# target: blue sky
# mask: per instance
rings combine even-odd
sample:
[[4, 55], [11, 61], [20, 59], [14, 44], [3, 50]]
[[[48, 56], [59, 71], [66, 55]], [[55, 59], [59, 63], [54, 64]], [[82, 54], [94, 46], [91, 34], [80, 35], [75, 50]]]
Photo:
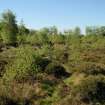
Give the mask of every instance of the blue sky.
[[84, 27], [92, 25], [92, 26], [97, 25], [105, 25], [105, 0], [0, 0], [0, 13], [7, 9], [11, 9], [15, 14], [16, 12], [17, 19], [19, 22], [22, 18], [24, 21], [24, 22], [28, 27], [37, 29], [39, 28], [51, 26], [55, 25], [60, 29], [66, 29], [73, 28], [76, 26], [80, 26], [83, 30], [84, 28]]

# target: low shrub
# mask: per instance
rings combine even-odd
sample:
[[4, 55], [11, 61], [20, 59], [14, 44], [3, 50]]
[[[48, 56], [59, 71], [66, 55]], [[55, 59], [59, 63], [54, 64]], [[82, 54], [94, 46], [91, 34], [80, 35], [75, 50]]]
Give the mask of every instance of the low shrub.
[[35, 79], [36, 75], [37, 75], [38, 69], [37, 64], [36, 66], [35, 61], [37, 61], [40, 57], [37, 55], [32, 47], [28, 47], [29, 46], [25, 47], [21, 47], [17, 49], [16, 58], [12, 61], [14, 62], [9, 63], [7, 67], [6, 68], [6, 72], [3, 77], [3, 79], [8, 81], [9, 79], [9, 81], [14, 80], [20, 81], [29, 79], [33, 79], [31, 80]]

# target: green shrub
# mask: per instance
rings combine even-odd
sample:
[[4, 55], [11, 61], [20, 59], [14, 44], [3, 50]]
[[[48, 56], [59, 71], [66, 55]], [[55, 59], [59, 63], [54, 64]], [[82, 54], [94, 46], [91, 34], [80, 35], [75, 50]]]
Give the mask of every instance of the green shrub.
[[2, 14], [1, 25], [2, 23], [1, 32], [1, 36], [3, 40], [4, 43], [7, 44], [12, 44], [16, 43], [16, 35], [18, 31], [17, 25], [16, 22], [16, 17], [13, 13], [12, 11], [8, 10]]
[[26, 42], [30, 43], [32, 45], [40, 45], [41, 43], [41, 39], [38, 38], [40, 37], [36, 34], [37, 35], [28, 35], [26, 38]]
[[52, 96], [54, 90], [55, 84], [54, 85], [53, 81], [48, 80], [44, 80], [42, 83], [42, 87], [43, 91], [46, 91], [48, 96]]
[[19, 81], [26, 79], [33, 78], [33, 80], [36, 76], [38, 71], [38, 68], [36, 64], [35, 63], [36, 60], [40, 58], [39, 57], [35, 52], [32, 47], [26, 46], [27, 47], [22, 47], [18, 48], [16, 53], [16, 57], [12, 63], [8, 64], [8, 66], [6, 68], [6, 72], [3, 77], [4, 80], [21, 80]]
[[39, 45], [48, 43], [49, 40], [47, 34], [43, 33], [39, 31], [36, 32], [36, 33], [32, 35], [28, 35], [27, 40], [27, 42], [31, 44], [32, 45]]
[[55, 44], [64, 44], [65, 43], [65, 39], [63, 35], [50, 35], [49, 37], [49, 41]]
[[68, 50], [65, 45], [59, 44], [54, 44], [53, 49], [51, 51], [52, 55], [52, 59], [59, 62], [60, 63], [65, 64], [63, 63], [67, 63], [69, 55], [68, 54]]
[[26, 40], [27, 36], [25, 35], [17, 35], [17, 42], [19, 45], [27, 43], [26, 42]]

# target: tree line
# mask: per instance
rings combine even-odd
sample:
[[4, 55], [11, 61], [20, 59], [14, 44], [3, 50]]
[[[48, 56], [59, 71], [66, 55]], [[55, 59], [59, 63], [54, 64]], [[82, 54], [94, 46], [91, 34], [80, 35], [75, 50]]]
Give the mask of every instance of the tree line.
[[[60, 35], [64, 37], [64, 38], [68, 36], [69, 35], [74, 35], [82, 37], [84, 35], [81, 33], [81, 29], [78, 27], [77, 26], [74, 30], [72, 29], [64, 30], [64, 32], [59, 32], [56, 26], [53, 26], [48, 28], [46, 27], [39, 30], [29, 29], [24, 25], [23, 21], [22, 20], [20, 24], [17, 24], [16, 17], [14, 13], [10, 10], [8, 10], [6, 11], [1, 14], [0, 25], [0, 38], [1, 42], [3, 42], [5, 44], [12, 45], [10, 44], [15, 45], [17, 43], [22, 43], [26, 42], [27, 43], [28, 41], [31, 42], [31, 38], [29, 38], [33, 36], [33, 38], [36, 34], [37, 37], [38, 35], [44, 37], [44, 41], [46, 37], [50, 37], [50, 35]], [[105, 34], [105, 26], [89, 26], [87, 27], [86, 27], [84, 36], [85, 35], [99, 35], [104, 36]], [[33, 40], [34, 41], [36, 39], [33, 39]]]

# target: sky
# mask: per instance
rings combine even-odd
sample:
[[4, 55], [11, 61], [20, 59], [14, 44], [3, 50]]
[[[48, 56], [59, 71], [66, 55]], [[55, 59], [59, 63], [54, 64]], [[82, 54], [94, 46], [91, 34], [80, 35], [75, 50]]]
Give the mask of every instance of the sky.
[[86, 26], [90, 26], [105, 25], [105, 0], [0, 0], [0, 13], [8, 9], [12, 10], [16, 15], [18, 23], [19, 22], [22, 20], [23, 20], [26, 26], [30, 28], [37, 29], [44, 27], [54, 26], [54, 25], [58, 27], [58, 28], [62, 30], [64, 29], [68, 29], [73, 28], [77, 26], [79, 26], [83, 31]]

